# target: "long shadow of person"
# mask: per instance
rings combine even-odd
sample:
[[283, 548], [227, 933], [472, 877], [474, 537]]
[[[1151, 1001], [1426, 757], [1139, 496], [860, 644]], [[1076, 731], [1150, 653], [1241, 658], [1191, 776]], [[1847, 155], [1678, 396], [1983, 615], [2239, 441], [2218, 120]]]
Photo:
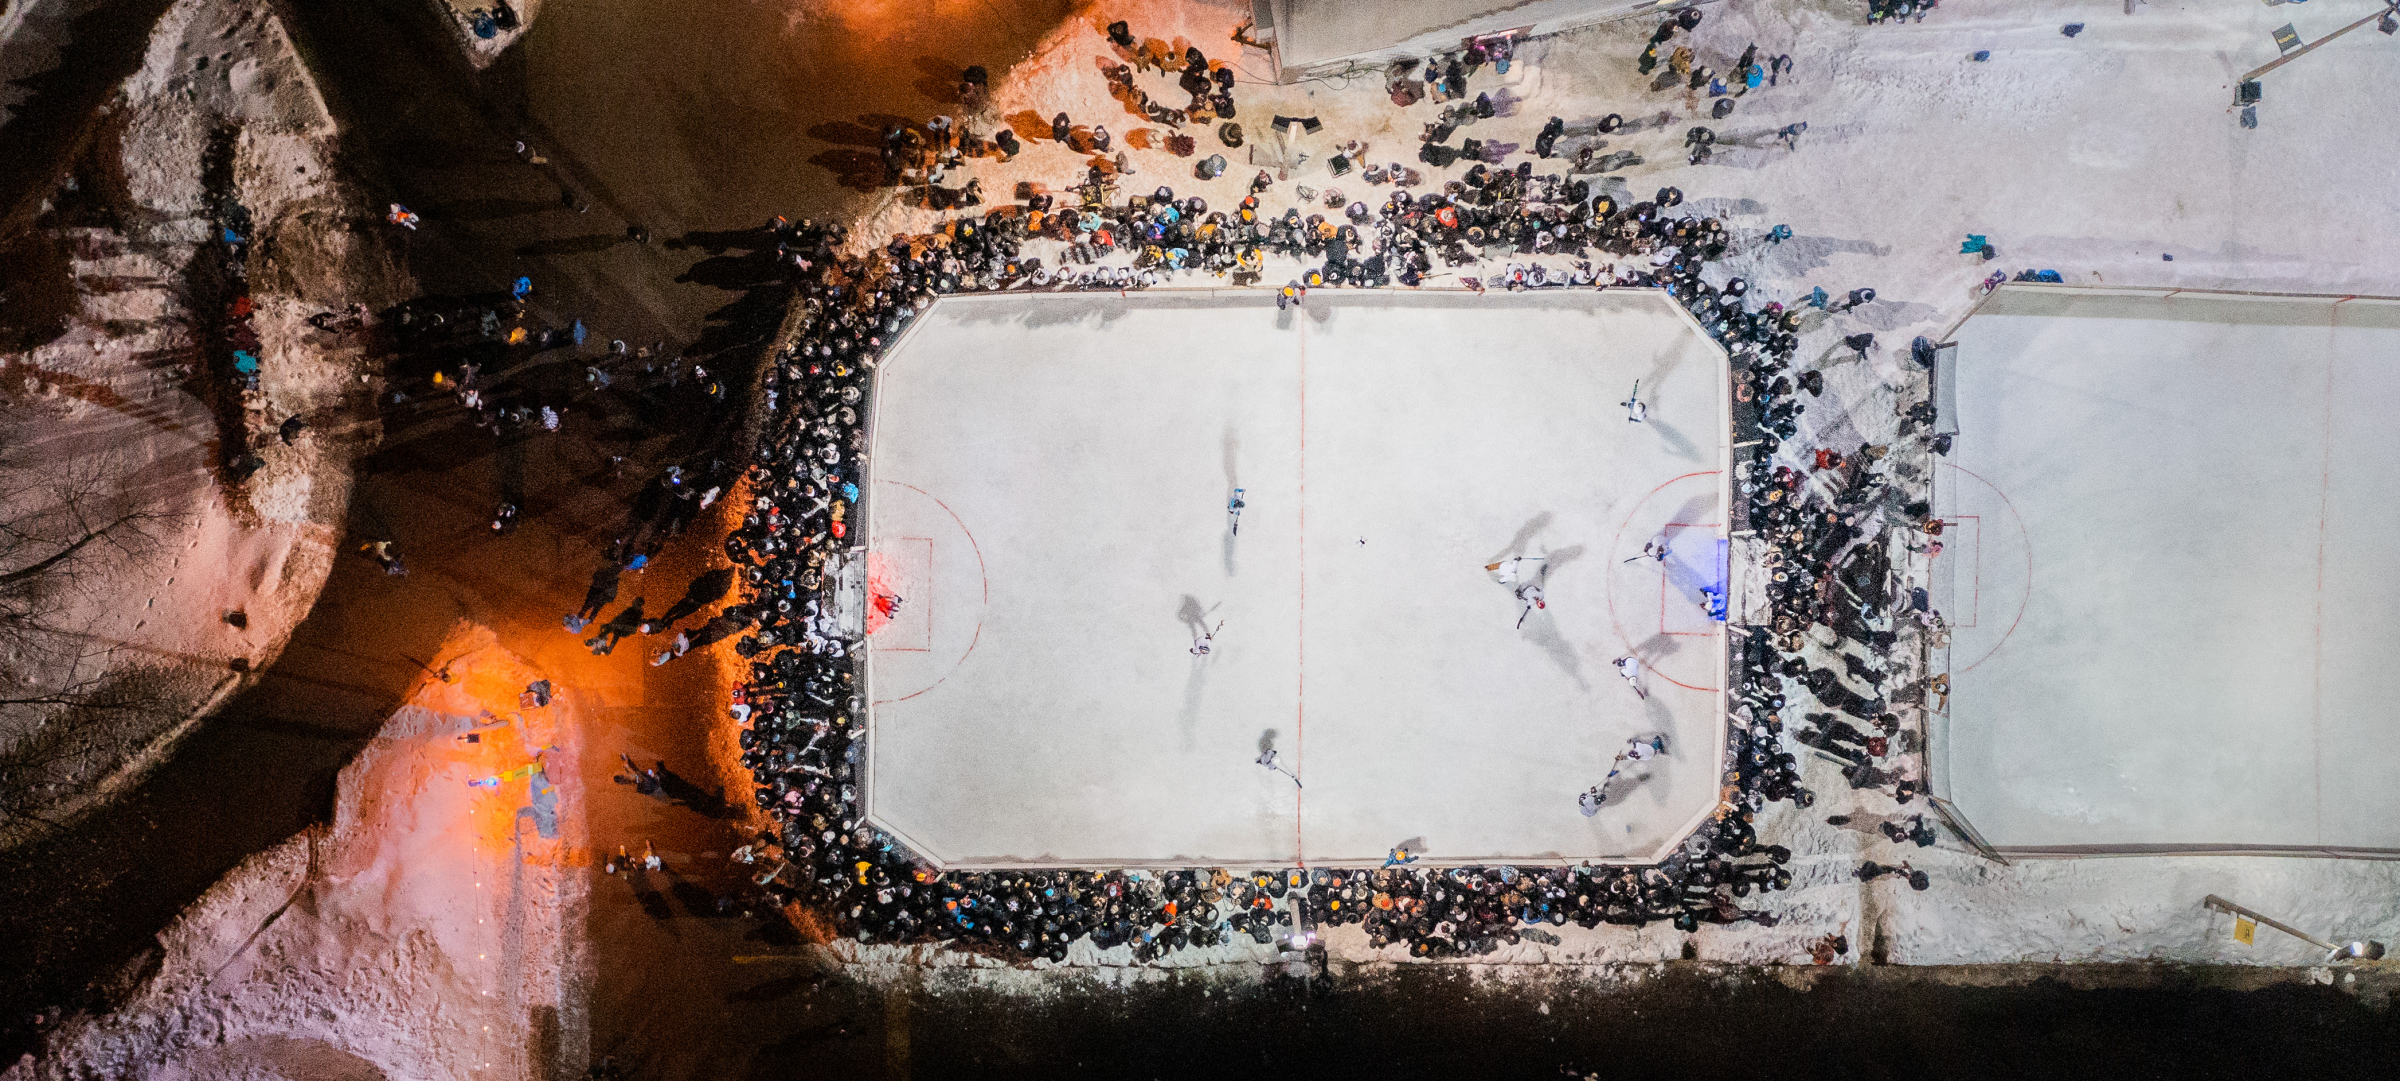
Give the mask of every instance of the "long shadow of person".
[[719, 910], [716, 893], [668, 867], [664, 872], [670, 880], [667, 890], [690, 916], [706, 919], [721, 918], [728, 914]]
[[821, 983], [826, 977], [820, 973], [810, 972], [801, 974], [772, 978], [747, 988], [729, 993], [726, 997], [727, 1002], [756, 1003], [776, 1001]]
[[744, 941], [757, 942], [776, 947], [797, 947], [807, 940], [781, 910], [769, 910], [758, 914], [759, 924], [741, 936]]
[[638, 860], [630, 863], [625, 872], [628, 883], [632, 888], [637, 902], [652, 920], [663, 925], [673, 934], [671, 920], [674, 914], [665, 896], [652, 882], [646, 869]]
[[662, 759], [656, 766], [664, 795], [672, 801], [681, 803], [708, 818], [717, 819], [728, 817], [730, 812], [721, 789], [713, 793], [703, 790], [699, 786], [668, 769]]
[[729, 230], [691, 230], [670, 242], [670, 246], [693, 246], [717, 255], [736, 247], [754, 251], [774, 244], [774, 231], [761, 227]]
[[669, 629], [680, 620], [697, 612], [727, 595], [733, 582], [732, 568], [719, 568], [696, 577], [690, 584], [682, 598], [650, 623], [661, 630]]

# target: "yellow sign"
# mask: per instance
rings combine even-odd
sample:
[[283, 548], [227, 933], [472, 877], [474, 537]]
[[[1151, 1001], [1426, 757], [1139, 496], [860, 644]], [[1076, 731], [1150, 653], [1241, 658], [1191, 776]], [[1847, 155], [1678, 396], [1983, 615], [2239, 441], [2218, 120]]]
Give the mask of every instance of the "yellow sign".
[[2234, 931], [2234, 937], [2237, 942], [2246, 946], [2254, 944], [2254, 939], [2256, 924], [2253, 920], [2237, 916]]

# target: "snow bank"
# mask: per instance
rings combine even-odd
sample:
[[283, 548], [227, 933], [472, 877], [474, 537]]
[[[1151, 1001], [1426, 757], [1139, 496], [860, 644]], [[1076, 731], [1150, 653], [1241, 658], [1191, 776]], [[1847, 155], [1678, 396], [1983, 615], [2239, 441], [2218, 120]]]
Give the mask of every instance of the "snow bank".
[[[51, 688], [73, 680], [140, 680], [152, 705], [112, 720], [60, 712], [0, 731], [0, 755], [57, 756], [35, 784], [50, 819], [64, 819], [137, 779], [193, 721], [270, 665], [317, 597], [340, 547], [351, 482], [348, 462], [380, 437], [363, 337], [319, 332], [306, 318], [353, 303], [388, 305], [409, 287], [355, 193], [333, 171], [334, 123], [279, 21], [257, 9], [207, 0], [181, 0], [161, 19], [142, 62], [98, 124], [93, 144], [36, 227], [67, 253], [75, 309], [62, 335], [25, 353], [0, 356], [0, 390], [12, 447], [36, 457], [7, 464], [45, 475], [0, 508], [19, 521], [55, 505], [62, 475], [143, 517], [135, 530], [114, 535], [106, 573], [82, 576], [45, 602], [51, 636], [0, 663], [0, 684]], [[226, 386], [209, 365], [228, 303], [245, 294], [253, 304], [260, 384], [253, 392]], [[229, 281], [217, 268], [215, 215], [228, 200], [249, 211], [247, 282]], [[26, 817], [0, 821], [0, 845], [17, 843], [46, 827]], [[257, 458], [254, 473], [230, 469], [228, 448], [246, 445]], [[285, 439], [278, 429], [294, 416], [304, 424]]]
[[[425, 677], [375, 740], [339, 776], [335, 821], [245, 861], [162, 933], [155, 973], [113, 1016], [73, 1018], [50, 1035], [51, 1054], [0, 1073], [4, 1081], [97, 1078], [179, 1081], [186, 1078], [555, 1077], [581, 1072], [586, 1037], [566, 942], [581, 929], [588, 877], [570, 732], [582, 707], [574, 692], [563, 693], [547, 708], [518, 708], [518, 692], [544, 674], [498, 647], [490, 631], [461, 623], [438, 653], [456, 683]], [[540, 807], [568, 806], [545, 831]], [[510, 771], [540, 764], [530, 779]]]

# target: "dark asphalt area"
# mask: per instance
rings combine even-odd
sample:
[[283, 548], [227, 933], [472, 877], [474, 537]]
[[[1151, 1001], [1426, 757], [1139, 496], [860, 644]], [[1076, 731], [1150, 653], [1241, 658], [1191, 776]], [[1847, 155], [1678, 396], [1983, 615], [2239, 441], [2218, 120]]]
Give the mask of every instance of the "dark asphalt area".
[[[1065, 3], [928, 3], [888, 22], [873, 13], [800, 19], [780, 4], [713, 6], [704, 19], [671, 0], [552, 5], [500, 63], [478, 75], [420, 0], [290, 0], [278, 6], [344, 129], [340, 162], [367, 190], [370, 215], [397, 201], [423, 215], [423, 229], [401, 237], [407, 268], [425, 295], [471, 298], [532, 277], [528, 324], [592, 329], [584, 347], [512, 356], [503, 381], [517, 393], [573, 402], [560, 431], [479, 432], [451, 399], [422, 394], [428, 357], [398, 358], [391, 376], [420, 399], [384, 407], [385, 441], [360, 462], [349, 537], [395, 540], [412, 573], [391, 579], [365, 558], [340, 558], [320, 600], [276, 664], [125, 799], [44, 842], [0, 857], [0, 1062], [38, 1045], [28, 1018], [46, 1005], [105, 1006], [155, 964], [154, 934], [240, 861], [330, 816], [336, 774], [375, 733], [459, 619], [491, 626], [510, 650], [562, 669], [593, 664], [560, 629], [643, 484], [667, 464], [734, 455], [739, 411], [717, 409], [689, 378], [674, 387], [587, 387], [582, 367], [614, 338], [699, 358], [739, 392], [785, 309], [786, 291], [747, 242], [768, 217], [851, 213], [869, 196], [843, 185], [872, 154], [882, 118], [939, 112], [966, 63], [1005, 67], [1065, 13]], [[592, 1032], [600, 1050], [656, 1041], [706, 1073], [747, 1053], [688, 1038], [694, 1024], [658, 1004], [707, 1002], [740, 953], [764, 952], [706, 903], [739, 840], [725, 821], [643, 800], [608, 782], [617, 748], [665, 760], [712, 788], [704, 727], [721, 718], [722, 683], [700, 664], [649, 669], [632, 647], [607, 660], [632, 707], [603, 711], [601, 731], [587, 732], [586, 830], [606, 847], [648, 839], [690, 869], [676, 887], [643, 898], [594, 870]], [[6, 129], [0, 212], [39, 204], [89, 146], [97, 110], [140, 59], [161, 0], [105, 0], [75, 22], [60, 67], [26, 82], [35, 91]], [[707, 565], [718, 539], [695, 532], [670, 545], [628, 592], [676, 593]], [[504, 498], [523, 508], [517, 530], [494, 538], [487, 522]]]
[[[883, 984], [844, 976], [787, 924], [718, 914], [740, 837], [730, 817], [661, 804], [609, 783], [617, 749], [667, 761], [707, 792], [747, 780], [716, 776], [705, 734], [722, 717], [717, 673], [698, 663], [649, 668], [631, 648], [607, 661], [624, 690], [584, 736], [581, 814], [596, 848], [653, 841], [675, 871], [665, 888], [640, 891], [595, 869], [588, 934], [591, 1051], [654, 1078], [1197, 1076], [1299, 1067], [1340, 1076], [1557, 1077], [1562, 1066], [1610, 1074], [1899, 1078], [2012, 1076], [2235, 1077], [2363, 1074], [2400, 1047], [2386, 985], [2231, 990], [2204, 973], [2138, 969], [2097, 990], [2046, 980], [1976, 988], [1937, 972], [1876, 969], [1826, 976], [1809, 989], [1687, 962], [1606, 992], [1546, 973], [1503, 986], [1431, 966], [1383, 976], [1281, 977], [1232, 991], [1199, 975], [1018, 997], [960, 988], [932, 969]], [[551, 0], [524, 39], [487, 73], [472, 73], [422, 0], [284, 0], [281, 6], [345, 128], [344, 163], [376, 200], [406, 203], [426, 220], [406, 241], [407, 267], [427, 294], [486, 294], [529, 275], [536, 321], [591, 326], [586, 358], [612, 337], [697, 351], [738, 387], [783, 310], [784, 292], [743, 244], [768, 216], [840, 216], [870, 197], [850, 187], [886, 119], [944, 112], [956, 70], [974, 62], [1001, 71], [1072, 10], [1065, 0], [708, 4], [676, 0]], [[718, 411], [691, 386], [590, 391], [573, 349], [524, 357], [511, 383], [575, 401], [560, 432], [482, 433], [447, 399], [389, 406], [384, 445], [361, 463], [351, 535], [394, 539], [413, 570], [403, 579], [346, 556], [278, 664], [130, 797], [59, 837], [0, 859], [0, 1063], [36, 1045], [26, 1015], [51, 1003], [103, 1006], [155, 960], [151, 936], [239, 861], [328, 816], [336, 773], [367, 742], [459, 619], [492, 626], [506, 647], [563, 672], [592, 664], [559, 629], [645, 478], [726, 445], [738, 418]], [[162, 3], [104, 3], [36, 113], [38, 142], [71, 159], [77, 111], [93, 109]], [[718, 538], [698, 530], [667, 548], [639, 591], [662, 605], [708, 562]], [[46, 157], [0, 163], [4, 214], [55, 165]], [[495, 538], [486, 523], [504, 497], [524, 507], [517, 531]], [[511, 148], [520, 138], [549, 161], [537, 167]]]

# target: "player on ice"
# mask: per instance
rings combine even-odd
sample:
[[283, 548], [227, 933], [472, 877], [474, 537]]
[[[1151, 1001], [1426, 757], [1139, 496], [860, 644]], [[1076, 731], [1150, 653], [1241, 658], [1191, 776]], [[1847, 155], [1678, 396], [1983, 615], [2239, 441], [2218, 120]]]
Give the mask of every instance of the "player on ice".
[[1277, 752], [1271, 748], [1267, 748], [1255, 761], [1260, 765], [1274, 771], [1283, 773], [1293, 779], [1296, 786], [1305, 787], [1295, 773], [1280, 766], [1277, 760]]
[[1618, 670], [1621, 676], [1641, 699], [1646, 700], [1647, 695], [1640, 682], [1641, 663], [1637, 657], [1629, 655], [1615, 659], [1612, 663]]
[[1227, 510], [1230, 518], [1231, 534], [1238, 536], [1239, 522], [1240, 515], [1246, 504], [1243, 498], [1246, 489], [1236, 487], [1228, 501]]
[[1213, 636], [1224, 626], [1222, 619], [1215, 629], [1206, 629], [1195, 639], [1190, 651], [1195, 656], [1206, 656], [1211, 653], [1213, 645]]
[[1493, 574], [1497, 582], [1504, 585], [1514, 585], [1519, 581], [1521, 573], [1521, 563], [1529, 561], [1546, 561], [1546, 557], [1515, 556], [1505, 560], [1485, 565], [1485, 570]]
[[1628, 421], [1634, 423], [1641, 423], [1645, 421], [1647, 410], [1647, 404], [1638, 397], [1639, 384], [1638, 379], [1627, 401], [1620, 404], [1628, 410]]
[[[1523, 606], [1517, 625], [1520, 629], [1533, 610], [1547, 608], [1542, 581], [1546, 576], [1547, 566], [1546, 557], [1515, 556], [1501, 561], [1485, 565], [1485, 570], [1494, 575], [1494, 580], [1500, 584], [1514, 586], [1513, 594]], [[1538, 562], [1542, 565], [1530, 580], [1525, 580], [1521, 565], [1526, 562]]]
[[1600, 784], [1594, 786], [1578, 797], [1581, 813], [1586, 817], [1594, 816], [1607, 799], [1606, 786], [1620, 775], [1626, 762], [1643, 762], [1663, 753], [1666, 741], [1663, 735], [1630, 737], [1626, 747], [1615, 756], [1610, 769]]
[[1670, 556], [1667, 534], [1661, 532], [1648, 541], [1639, 555], [1628, 558], [1622, 562], [1629, 563], [1642, 558], [1649, 558], [1662, 563]]
[[1515, 595], [1524, 606], [1516, 625], [1521, 628], [1523, 623], [1533, 610], [1547, 608], [1543, 589], [1538, 576], [1535, 581], [1525, 583], [1517, 588]]

